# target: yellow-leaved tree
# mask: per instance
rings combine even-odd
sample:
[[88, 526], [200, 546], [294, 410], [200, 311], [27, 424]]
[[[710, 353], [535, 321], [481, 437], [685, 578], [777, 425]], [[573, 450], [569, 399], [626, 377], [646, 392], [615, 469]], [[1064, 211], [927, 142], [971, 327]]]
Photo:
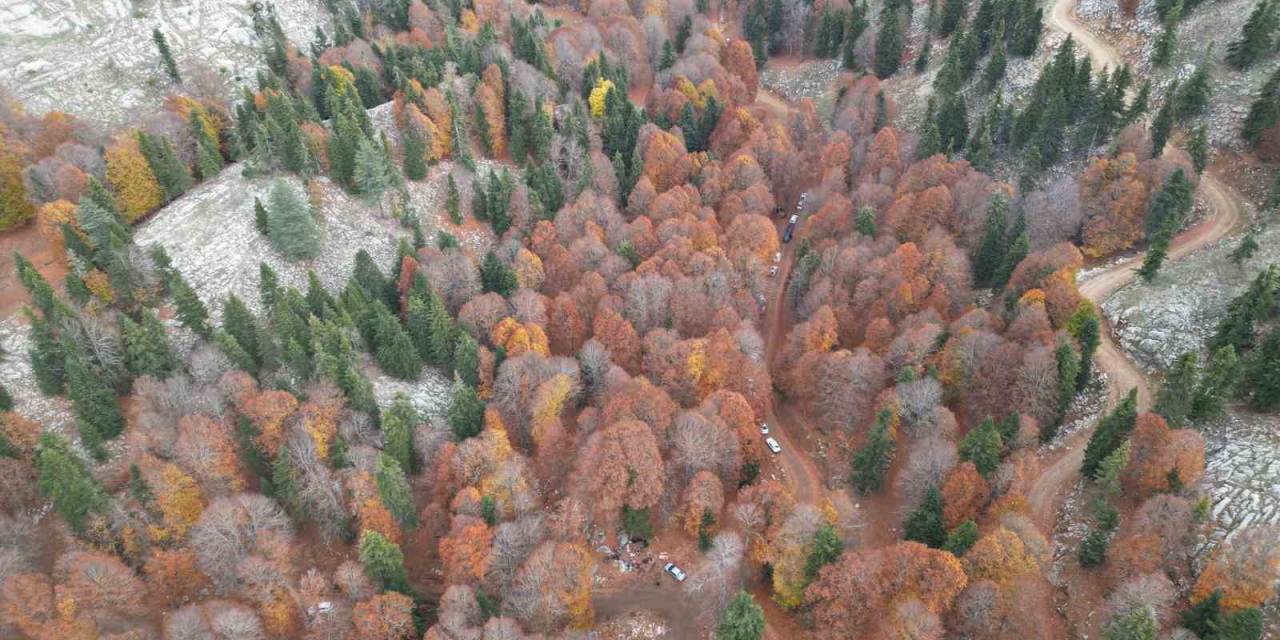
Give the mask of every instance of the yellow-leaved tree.
[[130, 130], [120, 135], [105, 152], [107, 180], [115, 192], [118, 206], [128, 222], [134, 222], [162, 203], [163, 195], [160, 186], [138, 144], [136, 131]]

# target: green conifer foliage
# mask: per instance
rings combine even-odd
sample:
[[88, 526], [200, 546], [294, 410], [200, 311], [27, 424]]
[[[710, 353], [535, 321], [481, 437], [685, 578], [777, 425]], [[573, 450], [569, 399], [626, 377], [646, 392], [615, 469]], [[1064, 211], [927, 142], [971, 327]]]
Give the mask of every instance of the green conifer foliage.
[[456, 440], [461, 441], [470, 438], [479, 434], [483, 427], [483, 419], [484, 405], [475, 388], [468, 385], [459, 385], [455, 390], [447, 414], [447, 420]]
[[1136, 390], [1131, 390], [1124, 401], [1098, 423], [1085, 449], [1081, 471], [1082, 475], [1093, 478], [1097, 475], [1103, 461], [1126, 440], [1136, 425], [1137, 409], [1137, 401]]
[[268, 212], [268, 226], [269, 236], [274, 247], [290, 260], [301, 260], [314, 258], [319, 253], [321, 246], [321, 231], [312, 214], [310, 206], [295, 189], [282, 179], [274, 182], [270, 196], [270, 206]]
[[902, 525], [904, 540], [918, 542], [934, 548], [940, 548], [946, 541], [947, 534], [944, 523], [943, 508], [943, 502], [939, 489], [935, 486], [929, 489], [920, 505], [907, 516]]
[[135, 322], [124, 314], [119, 315], [120, 333], [124, 344], [126, 369], [135, 376], [147, 375], [160, 379], [167, 378], [177, 364], [164, 325], [153, 311], [143, 310], [141, 322]]
[[165, 35], [158, 28], [153, 30], [152, 37], [160, 57], [161, 66], [164, 71], [174, 82], [181, 83], [182, 79], [175, 60], [173, 56]]
[[392, 591], [409, 592], [403, 554], [399, 546], [387, 539], [376, 531], [364, 530], [361, 534], [359, 545], [359, 557], [367, 575], [371, 578], [381, 583], [384, 589]]
[[38, 483], [41, 493], [52, 501], [53, 505], [74, 530], [82, 530], [87, 517], [106, 508], [108, 500], [100, 484], [89, 472], [84, 462], [71, 451], [70, 444], [63, 438], [47, 430], [41, 436], [36, 448], [35, 466], [39, 476]]

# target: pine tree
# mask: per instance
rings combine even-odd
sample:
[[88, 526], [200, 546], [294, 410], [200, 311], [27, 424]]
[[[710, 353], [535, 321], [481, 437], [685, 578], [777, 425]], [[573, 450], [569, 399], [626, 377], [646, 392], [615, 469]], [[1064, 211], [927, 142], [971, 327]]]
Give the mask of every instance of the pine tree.
[[924, 159], [941, 152], [943, 148], [940, 129], [935, 112], [935, 103], [932, 96], [928, 101], [920, 135], [917, 145], [916, 159]]
[[982, 82], [984, 87], [989, 91], [996, 89], [1004, 78], [1007, 68], [1007, 60], [1003, 40], [1004, 24], [1002, 21], [997, 28], [998, 37], [994, 40], [993, 51], [983, 72]]
[[715, 640], [761, 640], [764, 634], [765, 626], [765, 618], [763, 610], [746, 591], [739, 591], [737, 595], [730, 601], [723, 613], [715, 635]]
[[1181, 626], [1191, 631], [1201, 638], [1212, 638], [1220, 623], [1220, 602], [1222, 594], [1221, 590], [1215, 589], [1210, 595], [1195, 603], [1180, 614]]
[[1142, 264], [1136, 273], [1146, 282], [1151, 282], [1156, 277], [1166, 258], [1173, 235], [1174, 228], [1172, 219], [1168, 219], [1150, 239]]
[[1185, 148], [1192, 160], [1193, 168], [1197, 174], [1202, 174], [1207, 164], [1210, 150], [1206, 125], [1202, 125], [1195, 128], [1192, 134], [1187, 140]]
[[852, 458], [852, 483], [857, 490], [863, 493], [871, 493], [880, 489], [884, 480], [884, 475], [891, 462], [895, 447], [893, 436], [889, 431], [892, 415], [891, 411], [883, 410], [877, 417], [877, 423], [868, 435], [866, 443]]
[[208, 323], [208, 310], [196, 293], [181, 275], [175, 271], [169, 285], [172, 293], [177, 317], [182, 325], [202, 337], [207, 339], [211, 336], [212, 331]]
[[1181, 122], [1204, 113], [1208, 107], [1212, 93], [1207, 60], [1198, 65], [1195, 70], [1185, 83], [1180, 85], [1175, 97], [1175, 117]]
[[[1076, 395], [1076, 381], [1080, 372], [1081, 359], [1074, 346], [1067, 340], [1061, 340], [1054, 352], [1057, 366], [1059, 397], [1058, 411], [1054, 423], [1060, 423], [1070, 406]], [[1047, 441], [1053, 438], [1042, 438]]]
[[966, 102], [962, 94], [954, 93], [945, 98], [938, 113], [937, 119], [940, 138], [943, 152], [949, 154], [957, 152], [964, 148], [969, 134]]
[[862, 206], [857, 211], [855, 223], [855, 229], [862, 235], [868, 238], [874, 238], [876, 235], [876, 226], [875, 213], [874, 209], [869, 206]]
[[903, 45], [901, 29], [896, 10], [886, 7], [881, 11], [881, 24], [876, 40], [874, 68], [876, 75], [882, 79], [890, 77], [897, 72], [901, 61]]
[[966, 520], [948, 532], [946, 540], [941, 548], [961, 558], [977, 540], [980, 535], [976, 524], [973, 520]]
[[[0, 384], [0, 412], [8, 412], [13, 410], [14, 406], [13, 398], [7, 388], [2, 384]], [[0, 453], [1, 456], [6, 454]]]
[[402, 592], [408, 592], [409, 588], [405, 571], [403, 554], [399, 546], [376, 531], [366, 529], [361, 534], [359, 545], [359, 557], [367, 575], [372, 579], [379, 581], [386, 590]]
[[261, 365], [260, 337], [256, 319], [243, 302], [234, 293], [229, 296], [222, 309], [222, 327], [252, 359], [256, 365]]
[[920, 51], [914, 63], [914, 70], [918, 73], [923, 73], [928, 67], [932, 46], [932, 41], [927, 32], [924, 35], [924, 41]]
[[1160, 157], [1167, 142], [1173, 123], [1175, 98], [1178, 88], [1178, 83], [1176, 79], [1166, 94], [1166, 98], [1164, 102], [1151, 123], [1152, 151], [1153, 157]]
[[973, 462], [978, 472], [984, 477], [990, 477], [998, 467], [1000, 462], [1000, 455], [1003, 445], [999, 431], [994, 420], [988, 418], [977, 427], [969, 431], [962, 440], [958, 448], [961, 459]]
[[967, 0], [942, 0], [942, 7], [940, 17], [938, 23], [938, 30], [939, 36], [945, 38], [951, 35], [963, 23], [967, 9]]
[[1103, 460], [1120, 446], [1128, 438], [1136, 423], [1137, 411], [1137, 399], [1136, 390], [1131, 390], [1124, 400], [1109, 414], [1100, 420], [1091, 437], [1084, 451], [1081, 474], [1091, 478], [1096, 476]]
[[193, 109], [190, 118], [193, 137], [196, 141], [196, 161], [195, 168], [201, 180], [209, 180], [217, 176], [223, 167], [223, 159], [216, 139], [212, 138], [208, 130], [203, 123], [203, 118]]
[[1153, 411], [1163, 417], [1171, 428], [1181, 428], [1185, 426], [1195, 397], [1195, 390], [1198, 385], [1199, 371], [1196, 354], [1191, 351], [1182, 355], [1166, 373], [1164, 381], [1157, 395]]
[[164, 193], [165, 202], [172, 201], [192, 187], [192, 178], [188, 169], [178, 158], [170, 140], [167, 136], [154, 137], [140, 130], [137, 134], [140, 148], [152, 172]]
[[1196, 386], [1189, 408], [1188, 417], [1192, 422], [1197, 423], [1219, 417], [1224, 414], [1223, 396], [1235, 389], [1240, 367], [1240, 361], [1233, 346], [1227, 345], [1214, 351]]
[[451, 172], [447, 179], [446, 209], [453, 223], [459, 226], [463, 222], [460, 211], [460, 194]]
[[455, 388], [451, 402], [447, 412], [447, 421], [457, 441], [462, 441], [477, 435], [482, 431], [483, 423], [484, 403], [480, 398], [475, 388], [468, 385], [460, 385]]
[[390, 407], [383, 411], [381, 423], [384, 443], [383, 452], [397, 462], [406, 475], [414, 473], [417, 468], [412, 441], [413, 431], [419, 421], [417, 412], [404, 394], [398, 394]]
[[77, 428], [83, 443], [96, 457], [105, 458], [102, 442], [118, 437], [124, 428], [124, 420], [115, 392], [107, 382], [106, 377], [90, 362], [89, 357], [74, 345], [68, 350], [66, 362], [67, 389], [77, 421]]
[[119, 315], [120, 334], [123, 342], [126, 368], [135, 376], [147, 375], [161, 379], [167, 378], [177, 365], [164, 325], [152, 310], [143, 310], [141, 323], [135, 322], [124, 314]]
[[264, 308], [269, 311], [272, 310], [279, 295], [278, 277], [273, 269], [265, 262], [260, 262], [259, 269], [259, 290], [260, 300]]
[[380, 368], [389, 375], [404, 380], [415, 380], [421, 372], [422, 363], [412, 342], [400, 325], [380, 301], [373, 304], [379, 310], [375, 341], [377, 346], [376, 357]]
[[1251, 103], [1250, 108], [1241, 129], [1241, 137], [1255, 147], [1260, 141], [1264, 132], [1274, 126], [1280, 119], [1280, 69], [1276, 69], [1265, 82], [1257, 98]]
[[284, 179], [278, 179], [273, 185], [270, 197], [268, 224], [269, 236], [273, 245], [289, 260], [313, 259], [319, 253], [321, 245], [321, 232], [312, 214], [310, 206]]
[[1006, 237], [1008, 198], [998, 194], [992, 197], [987, 209], [985, 232], [983, 239], [972, 261], [974, 285], [983, 289], [991, 286], [998, 270], [1004, 262], [1005, 253], [1008, 248]]
[[902, 526], [904, 540], [918, 542], [934, 548], [940, 548], [946, 541], [947, 534], [944, 523], [942, 496], [936, 486], [931, 486], [925, 496], [923, 502], [904, 519]]
[[836, 561], [844, 550], [844, 544], [834, 526], [828, 523], [822, 526], [814, 535], [810, 552], [806, 559], [804, 573], [806, 580], [811, 581], [816, 579], [820, 570], [824, 567]]
[[503, 263], [491, 250], [485, 256], [480, 268], [480, 274], [482, 286], [485, 292], [495, 292], [504, 297], [509, 297], [519, 286], [515, 272]]
[[426, 151], [426, 142], [417, 126], [411, 125], [404, 129], [403, 145], [404, 163], [404, 174], [408, 179], [416, 181], [424, 179], [428, 170], [425, 157]]
[[1110, 534], [1102, 528], [1094, 528], [1083, 540], [1079, 548], [1078, 557], [1081, 566], [1087, 568], [1099, 566], [1106, 562], [1110, 538]]
[[1247, 355], [1243, 363], [1240, 381], [1241, 395], [1258, 411], [1272, 411], [1280, 406], [1280, 330], [1273, 329], [1256, 349]]
[[384, 505], [392, 515], [403, 527], [414, 527], [417, 523], [417, 514], [412, 491], [401, 466], [393, 459], [384, 453], [377, 458], [375, 473], [375, 477], [380, 497]]
[[1080, 308], [1073, 316], [1071, 325], [1074, 329], [1073, 334], [1081, 349], [1081, 356], [1079, 372], [1076, 382], [1077, 391], [1082, 391], [1089, 383], [1092, 373], [1093, 356], [1100, 343], [1100, 322], [1091, 303], [1082, 303]]
[[28, 354], [38, 389], [43, 395], [54, 396], [62, 394], [65, 388], [65, 355], [61, 343], [55, 336], [46, 317], [35, 314], [28, 308], [23, 309], [31, 328], [31, 345]]
[[170, 49], [166, 36], [158, 28], [153, 30], [152, 37], [160, 56], [161, 66], [167, 75], [176, 83], [183, 83], [175, 60]]
[[1238, 246], [1230, 255], [1231, 260], [1237, 265], [1241, 265], [1252, 257], [1260, 247], [1256, 239], [1256, 235], [1255, 231], [1251, 229], [1243, 238]]
[[366, 137], [360, 140], [354, 158], [353, 179], [356, 190], [371, 201], [379, 200], [388, 187], [394, 183], [394, 167], [389, 165], [385, 151], [378, 143]]
[[1257, 4], [1242, 28], [1240, 38], [1228, 44], [1226, 61], [1238, 70], [1245, 70], [1273, 48], [1275, 31], [1280, 24], [1275, 6], [1271, 0], [1263, 0]]
[[1151, 63], [1153, 67], [1164, 67], [1170, 62], [1176, 46], [1177, 26], [1181, 18], [1182, 4], [1180, 0], [1165, 17], [1162, 32], [1154, 44], [1151, 57]]
[[996, 288], [1003, 288], [1018, 265], [1025, 258], [1029, 251], [1029, 240], [1026, 228], [1025, 214], [1019, 213], [1007, 237], [1009, 241], [1009, 247], [1005, 252], [1003, 261], [996, 273], [991, 285]]
[[267, 211], [258, 197], [254, 197], [254, 217], [255, 227], [259, 233], [265, 236], [269, 234], [269, 219]]
[[63, 438], [46, 430], [40, 437], [35, 454], [35, 467], [38, 473], [38, 483], [41, 493], [52, 501], [53, 505], [72, 528], [78, 531], [82, 530], [86, 518], [94, 513], [103, 511], [107, 506], [108, 500], [100, 484], [89, 472], [84, 463], [71, 451], [70, 444]]

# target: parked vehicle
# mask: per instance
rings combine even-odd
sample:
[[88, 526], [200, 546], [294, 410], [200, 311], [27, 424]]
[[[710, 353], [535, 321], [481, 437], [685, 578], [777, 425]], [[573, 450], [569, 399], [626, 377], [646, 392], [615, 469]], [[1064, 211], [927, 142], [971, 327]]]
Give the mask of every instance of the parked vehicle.
[[794, 232], [799, 220], [798, 215], [792, 215], [789, 220], [784, 232], [783, 237], [783, 243], [789, 243], [793, 236]]
[[675, 564], [670, 562], [664, 566], [664, 570], [679, 582], [683, 582], [687, 577], [686, 573]]
[[769, 269], [768, 273], [770, 277], [776, 276], [779, 270], [779, 265], [771, 265]]
[[767, 423], [760, 423], [760, 433], [764, 435], [768, 435], [770, 433], [770, 429]]
[[782, 255], [781, 252], [775, 252], [775, 253], [773, 257], [773, 261], [776, 265], [776, 263], [780, 263]]
[[768, 437], [765, 439], [765, 443], [772, 453], [777, 454], [781, 453], [781, 448], [779, 443], [772, 437]]

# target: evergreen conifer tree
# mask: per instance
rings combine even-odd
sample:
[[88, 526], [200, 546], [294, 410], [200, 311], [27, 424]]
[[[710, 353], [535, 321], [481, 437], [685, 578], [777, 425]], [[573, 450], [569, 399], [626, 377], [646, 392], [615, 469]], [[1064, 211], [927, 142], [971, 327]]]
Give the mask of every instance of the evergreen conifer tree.
[[963, 95], [954, 93], [944, 99], [937, 115], [938, 126], [943, 152], [949, 154], [957, 152], [963, 149], [968, 139], [969, 134], [966, 102]]
[[1137, 401], [1136, 390], [1131, 390], [1124, 400], [1109, 414], [1100, 420], [1086, 447], [1083, 458], [1081, 473], [1088, 477], [1095, 477], [1101, 466], [1103, 460], [1120, 446], [1128, 438], [1136, 423], [1137, 411]]
[[1185, 144], [1185, 149], [1192, 160], [1193, 168], [1197, 174], [1202, 174], [1207, 164], [1210, 150], [1206, 125], [1202, 125], [1195, 128], [1191, 135], [1187, 140]]
[[394, 377], [405, 380], [415, 380], [421, 372], [422, 363], [412, 342], [396, 320], [378, 301], [375, 305], [381, 309], [376, 337], [377, 349], [376, 358], [381, 369]]
[[376, 142], [368, 137], [364, 137], [359, 141], [354, 159], [353, 179], [356, 190], [371, 201], [378, 201], [386, 190], [393, 184], [394, 178], [392, 174], [395, 168], [388, 165], [387, 158], [383, 148]]
[[262, 365], [260, 342], [265, 336], [260, 337], [256, 319], [246, 306], [233, 292], [222, 307], [222, 328], [235, 339], [237, 343], [257, 365]]
[[881, 25], [876, 39], [874, 71], [879, 78], [883, 79], [892, 76], [899, 68], [903, 48], [901, 28], [896, 10], [886, 6], [881, 13]]
[[199, 117], [193, 109], [190, 122], [196, 143], [196, 170], [202, 180], [208, 180], [216, 177], [223, 167], [223, 160], [217, 140], [213, 139]]
[[290, 260], [310, 259], [318, 255], [321, 243], [321, 231], [314, 218], [309, 204], [284, 179], [278, 179], [272, 187], [268, 220], [269, 237], [277, 250]]
[[1207, 110], [1212, 93], [1212, 89], [1209, 76], [1208, 61], [1206, 60], [1198, 65], [1186, 82], [1178, 86], [1177, 94], [1169, 93], [1175, 97], [1174, 114], [1177, 120], [1182, 121], [1198, 116]]
[[255, 227], [259, 233], [265, 236], [269, 234], [269, 219], [267, 211], [258, 197], [254, 197], [254, 217]]
[[427, 166], [425, 157], [426, 149], [426, 143], [420, 130], [415, 126], [409, 126], [404, 131], [403, 143], [404, 165], [405, 176], [410, 180], [418, 181], [424, 179], [427, 174]]
[[264, 308], [270, 310], [274, 307], [276, 301], [279, 294], [278, 278], [274, 270], [265, 262], [260, 262], [259, 269], [259, 291], [260, 299]]
[[1166, 373], [1165, 378], [1157, 395], [1153, 411], [1165, 418], [1170, 428], [1176, 429], [1185, 426], [1195, 397], [1195, 391], [1198, 385], [1199, 371], [1196, 354], [1191, 351], [1182, 355]]
[[1000, 455], [1003, 445], [999, 431], [994, 420], [988, 418], [977, 427], [969, 431], [962, 440], [958, 449], [961, 459], [973, 462], [978, 472], [984, 477], [990, 477], [998, 467], [1000, 462]]
[[1280, 119], [1280, 69], [1276, 69], [1268, 78], [1261, 89], [1257, 98], [1251, 103], [1249, 111], [1242, 126], [1241, 137], [1255, 147], [1261, 140], [1263, 132], [1275, 125]]
[[994, 41], [991, 55], [983, 71], [982, 84], [989, 91], [996, 89], [1005, 76], [1007, 68], [1007, 60], [1003, 40], [1004, 24], [1002, 21], [997, 28], [997, 37]]
[[384, 505], [392, 515], [402, 526], [409, 527], [417, 526], [417, 515], [412, 492], [402, 467], [393, 459], [384, 453], [377, 458], [375, 473], [375, 478], [380, 496]]
[[1020, 262], [1025, 258], [1029, 251], [1029, 242], [1024, 214], [1020, 212], [1008, 234], [1009, 245], [1004, 254], [1003, 261], [996, 273], [992, 282], [992, 287], [1003, 288]]
[[942, 6], [940, 16], [938, 23], [938, 32], [941, 37], [945, 38], [951, 35], [963, 23], [967, 9], [967, 0], [942, 0]]
[[855, 222], [855, 228], [860, 234], [869, 238], [874, 238], [876, 234], [875, 210], [868, 206], [863, 206], [858, 209]]
[[65, 439], [46, 430], [40, 437], [35, 454], [35, 467], [38, 473], [38, 483], [41, 493], [52, 501], [55, 508], [75, 531], [82, 530], [87, 516], [106, 509], [108, 502], [106, 495], [98, 481], [90, 474], [83, 461], [76, 456]]
[[119, 317], [120, 331], [125, 353], [125, 365], [129, 372], [136, 376], [148, 375], [160, 379], [167, 378], [177, 364], [164, 325], [155, 313], [149, 310], [143, 310], [141, 322], [136, 322], [122, 313]]
[[383, 451], [400, 465], [405, 475], [414, 473], [417, 468], [412, 441], [413, 431], [419, 421], [417, 412], [409, 402], [408, 398], [402, 394], [398, 394], [391, 406], [383, 411], [381, 423], [384, 439]]
[[1093, 356], [1100, 343], [1100, 324], [1096, 312], [1091, 304], [1085, 303], [1082, 307], [1083, 314], [1077, 312], [1080, 317], [1079, 321], [1073, 325], [1076, 330], [1072, 333], [1081, 347], [1081, 358], [1078, 377], [1076, 383], [1077, 391], [1082, 391], [1089, 383], [1092, 373]]
[[30, 325], [31, 345], [28, 354], [38, 389], [43, 395], [53, 396], [62, 394], [65, 388], [65, 355], [61, 343], [55, 336], [46, 317], [34, 313], [28, 308], [23, 308]]
[[181, 275], [175, 271], [170, 282], [170, 287], [173, 297], [177, 317], [182, 325], [202, 337], [209, 338], [212, 332], [208, 322], [208, 310], [196, 293]]
[[1245, 357], [1240, 378], [1241, 395], [1258, 411], [1273, 411], [1280, 406], [1280, 330], [1273, 329], [1268, 333], [1259, 346]]
[[174, 82], [181, 83], [182, 81], [176, 62], [173, 56], [166, 37], [163, 33], [157, 28], [153, 30], [152, 37], [158, 51], [162, 68], [165, 72]]
[[821, 527], [814, 535], [810, 552], [806, 559], [804, 573], [806, 580], [811, 581], [816, 579], [820, 570], [838, 559], [844, 548], [844, 544], [833, 525], [828, 523]]
[[884, 475], [891, 463], [895, 445], [892, 435], [889, 431], [892, 415], [889, 410], [883, 410], [877, 417], [877, 423], [868, 435], [867, 441], [852, 459], [852, 483], [857, 490], [863, 493], [871, 493], [880, 489], [884, 480]]
[[1240, 38], [1228, 44], [1226, 61], [1238, 70], [1245, 70], [1273, 48], [1275, 31], [1280, 24], [1280, 17], [1273, 2], [1269, 0], [1262, 0], [1254, 8], [1247, 21], [1242, 27]]
[[715, 640], [761, 640], [764, 634], [765, 626], [765, 618], [763, 610], [746, 591], [739, 591], [737, 595], [731, 600], [723, 613], [715, 635]]
[[466, 384], [474, 386], [479, 384], [479, 346], [473, 338], [464, 331], [460, 331], [456, 342], [452, 360], [454, 368], [460, 379]]
[[515, 272], [501, 261], [491, 250], [485, 256], [480, 268], [480, 274], [482, 286], [485, 292], [495, 292], [504, 297], [510, 296], [519, 286]]
[[482, 431], [483, 424], [484, 403], [480, 398], [475, 388], [468, 385], [460, 385], [455, 388], [451, 402], [447, 412], [447, 421], [457, 441], [462, 441], [477, 435]]
[[[1054, 424], [1059, 424], [1076, 396], [1076, 381], [1079, 375], [1081, 359], [1074, 346], [1067, 340], [1061, 340], [1055, 350], [1055, 358], [1057, 366], [1059, 397], [1059, 403], [1057, 415]], [[1051, 438], [1042, 438], [1047, 441]]]
[[1182, 2], [1179, 1], [1164, 18], [1163, 30], [1154, 44], [1151, 56], [1151, 63], [1153, 67], [1164, 67], [1170, 62], [1176, 46], [1177, 26], [1181, 18], [1182, 8]]
[[77, 428], [83, 443], [97, 457], [106, 457], [102, 446], [103, 441], [116, 438], [123, 431], [124, 421], [115, 392], [107, 382], [106, 377], [90, 362], [89, 357], [73, 344], [68, 350], [66, 362], [67, 389], [77, 421]]
[[934, 548], [940, 548], [946, 541], [947, 534], [944, 523], [943, 511], [944, 507], [941, 495], [937, 487], [932, 485], [926, 494], [922, 503], [905, 518], [902, 525], [904, 540], [918, 542]]
[[451, 172], [447, 179], [446, 209], [452, 222], [459, 225], [463, 223], [460, 211], [460, 194]]
[[950, 531], [948, 532], [946, 540], [942, 548], [947, 551], [958, 557], [962, 557], [973, 544], [977, 541], [979, 533], [976, 523], [972, 520], [966, 520]]
[[999, 269], [1003, 265], [1008, 245], [1006, 234], [1008, 206], [1008, 199], [1001, 194], [992, 197], [987, 209], [985, 232], [983, 239], [972, 261], [974, 285], [984, 288], [991, 286]]
[[164, 194], [166, 203], [173, 200], [192, 187], [192, 178], [187, 168], [178, 158], [169, 138], [164, 136], [154, 137], [140, 130], [138, 134], [139, 146]]
[[359, 557], [367, 575], [381, 583], [386, 590], [402, 592], [408, 592], [409, 588], [405, 571], [403, 554], [399, 546], [376, 531], [366, 529], [361, 534], [359, 545]]
[[1238, 246], [1229, 256], [1236, 265], [1241, 265], [1253, 256], [1260, 247], [1256, 239], [1256, 232], [1250, 229], [1245, 235]]
[[918, 73], [923, 73], [928, 67], [932, 46], [932, 40], [927, 32], [924, 35], [924, 41], [917, 57], [914, 63], [914, 70]]

